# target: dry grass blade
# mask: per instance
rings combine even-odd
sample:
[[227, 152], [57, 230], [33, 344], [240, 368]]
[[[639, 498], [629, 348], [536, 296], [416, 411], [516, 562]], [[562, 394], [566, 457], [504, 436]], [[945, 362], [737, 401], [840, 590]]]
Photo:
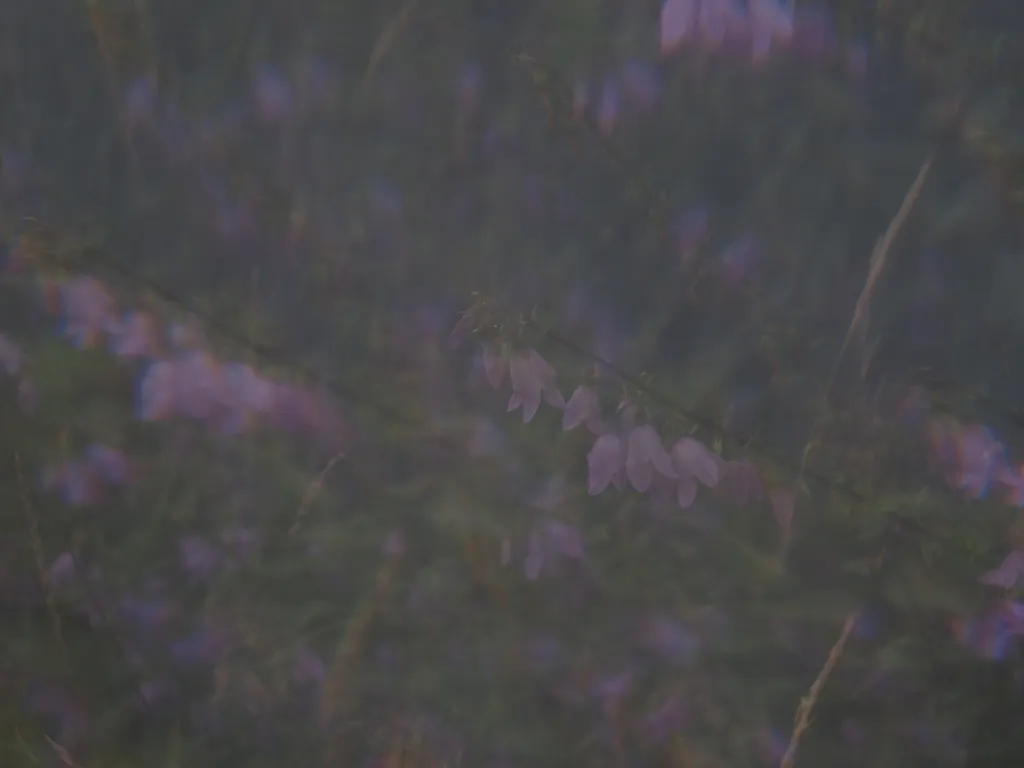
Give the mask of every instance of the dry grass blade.
[[847, 617], [839, 637], [833, 646], [826, 661], [806, 695], [801, 701], [796, 713], [794, 728], [786, 751], [780, 764], [780, 768], [793, 768], [796, 752], [804, 734], [809, 726], [811, 713], [825, 684], [838, 662], [857, 620], [857, 611]]
[[60, 648], [66, 672], [71, 672], [70, 656], [63, 638], [62, 623], [54, 599], [37, 519], [29, 499], [28, 488], [23, 471], [20, 453], [15, 451], [14, 457], [22, 505], [28, 527], [33, 549], [40, 585], [43, 591], [55, 638]]
[[400, 34], [410, 22], [419, 3], [419, 0], [407, 0], [396, 15], [389, 23], [378, 38], [371, 53], [364, 79], [364, 84], [370, 81], [388, 54], [392, 49]]
[[326, 477], [337, 463], [344, 458], [344, 454], [340, 452], [329, 460], [325, 466], [309, 484], [304, 493], [293, 524], [289, 531], [290, 536], [297, 533], [312, 503], [322, 490]]
[[[934, 151], [923, 163], [914, 181], [904, 197], [901, 206], [872, 252], [865, 284], [856, 302], [852, 318], [823, 394], [821, 409], [825, 406], [850, 343], [855, 336], [865, 341], [871, 301], [889, 258], [892, 246], [905, 224], [919, 197], [930, 172], [935, 156]], [[819, 414], [803, 452], [798, 477], [798, 485], [802, 481], [808, 457], [817, 442], [817, 432], [821, 419]]]

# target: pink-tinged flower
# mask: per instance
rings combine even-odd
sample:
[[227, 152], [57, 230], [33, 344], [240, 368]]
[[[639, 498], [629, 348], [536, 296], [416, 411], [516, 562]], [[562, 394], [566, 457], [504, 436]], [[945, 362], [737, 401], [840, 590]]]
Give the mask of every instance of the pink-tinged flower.
[[190, 576], [199, 580], [205, 580], [211, 577], [219, 568], [222, 561], [221, 554], [218, 548], [202, 536], [191, 535], [179, 540], [179, 561], [181, 569]]
[[754, 49], [755, 61], [760, 56], [767, 55], [773, 41], [777, 41], [786, 45], [792, 40], [794, 32], [794, 7], [792, 2], [776, 0], [749, 0], [748, 8]]
[[70, 280], [61, 286], [61, 304], [64, 315], [63, 333], [79, 348], [87, 348], [93, 346], [98, 340], [101, 334], [108, 330], [115, 321], [113, 298], [97, 279], [86, 276], [81, 276]]
[[696, 499], [697, 481], [708, 487], [715, 487], [722, 478], [723, 468], [721, 458], [695, 438], [683, 437], [674, 445], [671, 454], [671, 461], [677, 477], [677, 502], [681, 508], [688, 509]]
[[665, 0], [660, 14], [660, 51], [662, 56], [667, 56], [676, 52], [694, 36], [697, 24], [699, 0]]
[[698, 15], [698, 28], [703, 42], [711, 48], [716, 48], [729, 39], [744, 38], [748, 33], [748, 18], [743, 9], [739, 7], [735, 0], [702, 0]]
[[1009, 590], [1016, 586], [1024, 573], [1024, 553], [1015, 550], [1009, 554], [997, 568], [982, 575], [979, 580], [982, 584], [999, 587]]
[[86, 465], [100, 478], [105, 482], [111, 485], [121, 485], [127, 482], [129, 474], [128, 462], [122, 453], [107, 446], [97, 443], [93, 443], [86, 449], [85, 456]]
[[657, 105], [661, 90], [661, 84], [657, 71], [648, 64], [637, 61], [633, 61], [626, 64], [622, 69], [620, 79], [622, 92], [633, 108], [646, 113], [652, 111]]
[[497, 349], [493, 344], [485, 343], [482, 346], [482, 362], [485, 375], [492, 388], [496, 389], [500, 388], [504, 380], [506, 369], [506, 361], [500, 349]]
[[524, 352], [514, 354], [510, 360], [509, 369], [513, 392], [508, 404], [508, 412], [522, 408], [523, 423], [529, 423], [535, 415], [542, 399], [553, 407], [564, 409], [565, 402], [555, 383], [556, 372], [535, 350], [529, 349]]
[[448, 347], [453, 350], [458, 349], [473, 333], [476, 328], [477, 321], [475, 314], [468, 310], [461, 314], [459, 319], [453, 328], [447, 340]]
[[257, 112], [262, 119], [269, 123], [280, 123], [285, 121], [291, 114], [294, 108], [294, 96], [292, 84], [284, 74], [274, 67], [265, 65], [255, 76], [252, 87], [252, 94]]
[[136, 413], [139, 419], [145, 421], [159, 421], [167, 418], [174, 414], [177, 407], [177, 372], [173, 362], [165, 360], [160, 360], [150, 365], [140, 378], [137, 393]]
[[109, 340], [111, 352], [120, 357], [145, 357], [152, 356], [156, 351], [158, 334], [155, 323], [152, 317], [145, 313], [139, 312], [128, 312], [120, 321], [113, 324], [109, 330]]
[[93, 504], [99, 500], [99, 491], [93, 471], [85, 462], [75, 461], [70, 461], [59, 467], [45, 470], [43, 474], [43, 487], [49, 490], [54, 490], [61, 495], [66, 504], [73, 507], [81, 507]]
[[209, 418], [219, 411], [224, 402], [223, 371], [221, 364], [208, 353], [196, 351], [188, 354], [174, 363], [176, 370], [176, 383], [178, 391], [178, 409], [183, 415], [200, 420]]
[[612, 483], [620, 490], [624, 487], [626, 450], [618, 435], [608, 433], [598, 437], [587, 456], [588, 466], [588, 494], [593, 495], [600, 494]]
[[972, 499], [983, 498], [987, 493], [992, 481], [1004, 465], [1005, 455], [1005, 447], [995, 439], [991, 429], [982, 425], [974, 424], [963, 428], [958, 435], [957, 444], [958, 468], [956, 486]]
[[562, 424], [563, 430], [571, 430], [582, 424], [586, 424], [587, 428], [595, 435], [601, 435], [604, 429], [601, 421], [600, 402], [597, 392], [592, 388], [585, 385], [580, 385], [574, 391], [565, 407]]
[[1004, 657], [1013, 640], [1013, 635], [1004, 617], [998, 614], [974, 616], [958, 616], [953, 618], [951, 628], [955, 640], [963, 647], [982, 658], [992, 660], [998, 660]]
[[662, 443], [657, 431], [651, 425], [644, 425], [633, 429], [629, 434], [625, 466], [627, 477], [638, 492], [646, 492], [650, 487], [656, 470], [661, 474], [673, 480], [677, 477], [670, 458]]
[[794, 15], [792, 47], [795, 51], [807, 59], [817, 62], [824, 61], [835, 55], [839, 47], [839, 40], [831, 14], [826, 9], [802, 9]]

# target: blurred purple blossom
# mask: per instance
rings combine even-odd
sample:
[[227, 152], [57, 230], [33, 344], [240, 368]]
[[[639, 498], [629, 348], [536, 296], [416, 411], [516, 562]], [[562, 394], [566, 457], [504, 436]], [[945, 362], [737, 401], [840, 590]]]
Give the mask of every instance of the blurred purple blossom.
[[562, 424], [563, 430], [571, 430], [582, 424], [586, 424], [587, 428], [595, 435], [600, 435], [605, 430], [602, 422], [599, 396], [593, 388], [585, 385], [580, 385], [574, 391], [565, 406]]
[[99, 500], [99, 485], [93, 469], [85, 461], [68, 461], [56, 467], [45, 469], [42, 474], [42, 485], [44, 489], [57, 492], [69, 506], [75, 507], [90, 506]]
[[598, 437], [587, 456], [588, 466], [588, 491], [590, 495], [597, 495], [603, 492], [611, 483], [621, 490], [625, 485], [625, 471], [626, 449], [618, 435], [609, 432]]
[[673, 447], [671, 454], [672, 465], [678, 478], [677, 485], [677, 501], [680, 507], [685, 509], [692, 505], [696, 496], [697, 482], [709, 487], [717, 486], [722, 476], [722, 463], [720, 458], [702, 443], [693, 438], [683, 437]]
[[1024, 572], [1024, 553], [1015, 550], [1006, 556], [998, 568], [987, 572], [980, 577], [979, 581], [983, 584], [1000, 587], [1007, 590], [1013, 589], [1021, 580], [1021, 576]]
[[64, 318], [63, 332], [78, 348], [87, 348], [93, 346], [102, 334], [115, 327], [114, 302], [113, 298], [103, 285], [94, 277], [81, 276], [70, 279], [60, 286], [61, 302]]
[[50, 587], [57, 590], [74, 585], [79, 580], [78, 571], [74, 555], [70, 552], [66, 551], [59, 555], [50, 565], [47, 572], [47, 578]]
[[292, 85], [287, 77], [278, 69], [267, 64], [259, 70], [254, 77], [252, 87], [252, 95], [258, 115], [267, 122], [278, 124], [284, 122], [292, 113], [294, 109], [294, 95]]
[[670, 458], [661, 441], [660, 436], [652, 426], [644, 425], [633, 429], [629, 434], [625, 464], [626, 475], [635, 489], [642, 494], [650, 488], [656, 470], [663, 476], [673, 479], [677, 477]]
[[504, 381], [507, 366], [507, 362], [500, 348], [496, 348], [496, 345], [489, 343], [485, 343], [481, 345], [481, 359], [485, 376], [489, 384], [495, 389], [500, 388]]
[[956, 481], [959, 489], [972, 499], [983, 498], [987, 493], [993, 480], [1004, 465], [1005, 457], [1005, 446], [995, 439], [991, 429], [982, 425], [975, 424], [966, 426], [960, 431], [957, 441], [958, 472]]
[[108, 328], [110, 348], [113, 353], [120, 357], [147, 357], [155, 354], [158, 335], [155, 322], [151, 316], [145, 313], [132, 311], [125, 314], [120, 320], [112, 322]]
[[222, 562], [221, 552], [218, 548], [204, 537], [197, 535], [189, 535], [179, 540], [179, 561], [182, 571], [191, 577], [199, 581], [205, 581], [212, 577], [219, 568]]
[[535, 415], [542, 399], [553, 407], [565, 409], [565, 401], [558, 389], [555, 381], [556, 377], [555, 370], [532, 348], [522, 352], [513, 353], [510, 361], [509, 370], [513, 391], [507, 407], [508, 412], [521, 408], [523, 423], [529, 423]]
[[663, 57], [672, 54], [692, 39], [696, 29], [700, 0], [665, 0], [662, 6], [660, 18], [660, 50]]
[[98, 478], [110, 485], [122, 485], [128, 481], [129, 471], [127, 460], [121, 452], [99, 443], [93, 443], [88, 446], [85, 453], [85, 461], [87, 465]]
[[620, 77], [622, 93], [632, 106], [641, 112], [649, 112], [657, 106], [661, 89], [661, 85], [657, 69], [648, 63], [639, 61], [630, 61], [623, 67]]
[[686, 664], [693, 661], [700, 648], [700, 641], [697, 635], [682, 622], [663, 615], [649, 617], [641, 626], [641, 644], [662, 660], [672, 664]]

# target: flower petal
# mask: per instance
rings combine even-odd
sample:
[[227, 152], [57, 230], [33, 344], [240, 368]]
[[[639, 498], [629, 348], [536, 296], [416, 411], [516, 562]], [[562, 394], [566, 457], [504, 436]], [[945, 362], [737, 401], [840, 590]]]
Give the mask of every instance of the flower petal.
[[625, 458], [625, 451], [619, 438], [612, 434], [606, 434], [598, 437], [588, 455], [588, 491], [590, 495], [597, 495], [606, 489], [609, 484], [617, 480]]
[[684, 437], [679, 440], [672, 449], [672, 464], [679, 475], [691, 475], [707, 487], [714, 487], [720, 481], [722, 474], [721, 460], [714, 452], [698, 440], [688, 437]]
[[505, 363], [503, 358], [499, 351], [494, 348], [492, 344], [482, 344], [482, 358], [483, 366], [486, 377], [492, 388], [496, 389], [500, 388], [504, 380], [505, 370]]
[[686, 475], [679, 476], [677, 487], [677, 502], [682, 509], [687, 509], [694, 503], [697, 492], [697, 485], [692, 476]]

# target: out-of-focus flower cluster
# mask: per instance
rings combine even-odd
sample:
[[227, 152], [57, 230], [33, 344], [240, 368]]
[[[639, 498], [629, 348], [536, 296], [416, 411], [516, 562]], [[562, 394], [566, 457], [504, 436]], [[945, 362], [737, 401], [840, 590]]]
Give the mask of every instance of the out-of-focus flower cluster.
[[224, 362], [202, 347], [201, 341], [183, 325], [174, 323], [163, 334], [155, 317], [144, 312], [130, 311], [118, 313], [113, 296], [101, 282], [91, 276], [76, 276], [59, 283], [55, 288], [63, 335], [80, 348], [96, 347], [106, 341], [109, 351], [118, 357], [140, 359], [144, 364], [138, 379], [136, 409], [138, 418], [145, 421], [161, 421], [175, 416], [206, 422], [224, 435], [240, 435], [260, 423], [318, 437], [329, 443], [337, 443], [342, 426], [340, 416], [327, 396], [293, 384], [270, 380], [246, 363]]
[[860, 74], [864, 67], [864, 53], [861, 47], [853, 45], [843, 51], [828, 13], [820, 9], [798, 9], [792, 0], [748, 0], [744, 4], [733, 0], [664, 0], [660, 17], [660, 48], [663, 56], [673, 55], [686, 47], [696, 47], [709, 52], [718, 51], [746, 56], [755, 64], [763, 63], [773, 50], [787, 49], [809, 60], [824, 61], [845, 55], [848, 70], [853, 74]]
[[[43, 281], [48, 308], [61, 316], [60, 333], [79, 349], [106, 347], [111, 354], [138, 365], [135, 410], [137, 418], [148, 423], [180, 418], [204, 423], [223, 436], [237, 436], [262, 426], [289, 431], [313, 439], [321, 445], [337, 448], [344, 425], [333, 401], [325, 394], [295, 384], [269, 379], [246, 363], [222, 361], [203, 347], [200, 336], [181, 323], [172, 323], [164, 332], [154, 314], [135, 310], [119, 312], [114, 297], [104, 284], [92, 276], [76, 276], [57, 281]], [[43, 470], [43, 487], [58, 493], [72, 506], [86, 506], [100, 501], [106, 489], [124, 484], [129, 478], [128, 462], [118, 450], [93, 443], [81, 457]], [[13, 376], [21, 372], [21, 352], [7, 337], [0, 337], [0, 365]]]

